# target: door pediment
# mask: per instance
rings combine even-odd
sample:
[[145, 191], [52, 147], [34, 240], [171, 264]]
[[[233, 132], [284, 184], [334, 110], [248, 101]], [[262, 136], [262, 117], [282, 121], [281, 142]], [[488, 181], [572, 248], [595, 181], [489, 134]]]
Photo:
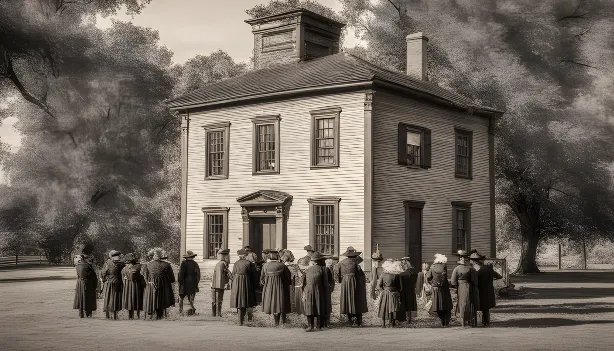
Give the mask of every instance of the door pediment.
[[237, 198], [237, 202], [243, 207], [260, 207], [277, 206], [281, 206], [285, 204], [292, 199], [291, 195], [282, 192], [269, 190], [260, 190], [253, 193]]

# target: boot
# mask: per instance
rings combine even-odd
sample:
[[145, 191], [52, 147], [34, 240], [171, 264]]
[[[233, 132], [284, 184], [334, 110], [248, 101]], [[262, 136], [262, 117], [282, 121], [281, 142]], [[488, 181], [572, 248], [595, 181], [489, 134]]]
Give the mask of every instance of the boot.
[[382, 318], [382, 328], [386, 328], [386, 319], [384, 318]]
[[314, 328], [314, 316], [307, 316], [308, 325], [308, 329], [307, 327], [306, 332], [312, 332]]
[[247, 316], [248, 322], [252, 322], [253, 318], [253, 312], [252, 308], [248, 308], [247, 312]]
[[129, 312], [129, 319], [132, 320], [133, 320], [134, 316], [134, 311], [132, 310], [127, 311]]
[[218, 303], [217, 308], [217, 315], [218, 317], [222, 317], [222, 304], [220, 303]]
[[353, 326], [354, 322], [353, 319], [353, 315], [351, 314], [346, 315], [348, 316], [348, 321], [350, 326]]
[[280, 318], [280, 314], [274, 314], [274, 320], [275, 326], [279, 326]]
[[318, 316], [317, 319], [317, 330], [320, 331], [321, 331], [324, 324], [324, 317], [322, 316]]
[[141, 320], [140, 319], [140, 311], [137, 310], [137, 319]]
[[362, 326], [362, 314], [358, 314], [357, 316], [356, 314], [357, 322], [357, 326], [360, 327]]
[[390, 326], [391, 328], [396, 326], [396, 320], [394, 318], [394, 313], [390, 313], [390, 319], [391, 323], [390, 323], [391, 325]]
[[118, 319], [116, 310], [113, 314], [113, 319], [116, 320]]
[[245, 317], [246, 309], [244, 308], [240, 308], [238, 312], [239, 312], [239, 322], [240, 326], [243, 326]]
[[106, 311], [105, 313], [106, 319], [110, 319], [110, 315], [109, 311]]
[[86, 311], [86, 316], [87, 318], [91, 318], [92, 316], [92, 311]]
[[217, 312], [217, 308], [216, 304], [212, 304], [212, 313], [213, 317], [216, 317]]
[[184, 298], [180, 298], [179, 303], [179, 314], [182, 315], [183, 313], [183, 306]]
[[282, 313], [281, 316], [281, 323], [284, 324], [286, 323], [286, 313]]
[[81, 309], [80, 308], [79, 313], [80, 318], [84, 318], [84, 311], [85, 310]]

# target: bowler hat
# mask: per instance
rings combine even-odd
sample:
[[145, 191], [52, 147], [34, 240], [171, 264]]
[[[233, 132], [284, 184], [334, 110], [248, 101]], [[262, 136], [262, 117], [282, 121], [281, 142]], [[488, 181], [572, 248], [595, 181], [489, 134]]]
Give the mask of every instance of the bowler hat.
[[136, 259], [132, 253], [127, 253], [129, 254], [124, 255], [123, 260], [125, 262], [135, 262], [136, 260]]
[[230, 250], [228, 249], [219, 249], [218, 252], [218, 254], [220, 254], [224, 255], [229, 254]]
[[194, 253], [191, 251], [187, 251], [186, 254], [183, 255], [184, 258], [192, 258], [198, 255]]
[[326, 259], [326, 257], [320, 253], [319, 252], [315, 252], [311, 257], [310, 261], [320, 261]]
[[308, 245], [304, 247], [304, 250], [309, 252], [313, 252], [314, 250], [312, 246], [310, 245]]
[[237, 251], [237, 255], [243, 256], [246, 255], [246, 250], [244, 249], [240, 249]]
[[360, 255], [361, 253], [362, 252], [358, 252], [351, 246], [347, 248], [346, 252], [342, 254], [343, 256], [350, 257], [355, 257]]

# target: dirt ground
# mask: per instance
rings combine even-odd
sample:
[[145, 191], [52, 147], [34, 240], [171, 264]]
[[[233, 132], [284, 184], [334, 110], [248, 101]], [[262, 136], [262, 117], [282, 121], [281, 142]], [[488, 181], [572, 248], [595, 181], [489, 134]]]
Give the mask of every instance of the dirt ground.
[[379, 329], [374, 304], [365, 318], [365, 328], [345, 328], [343, 318], [339, 322], [338, 311], [333, 317], [334, 329], [313, 333], [306, 333], [302, 330], [303, 318], [292, 316], [288, 325], [281, 328], [272, 328], [272, 318], [257, 312], [255, 322], [246, 327], [235, 326], [236, 316], [226, 307], [223, 318], [215, 318], [210, 315], [208, 282], [201, 284], [201, 291], [197, 296], [197, 315], [188, 317], [179, 316], [176, 308], [169, 310], [169, 320], [155, 321], [127, 320], [126, 312], [121, 312], [119, 321], [105, 321], [100, 306], [93, 319], [79, 319], [77, 311], [72, 310], [75, 282], [74, 267], [36, 267], [0, 270], [0, 344], [2, 350], [107, 350], [111, 348], [129, 350], [251, 350], [287, 350], [300, 349], [319, 350], [473, 350], [614, 350], [614, 334], [611, 327], [614, 322], [614, 271], [550, 271], [536, 276], [516, 277], [513, 281], [517, 287], [522, 287], [522, 294], [512, 299], [499, 299], [497, 308], [492, 311], [492, 328], [461, 328], [455, 320], [448, 329], [442, 329], [433, 318], [421, 311], [411, 328]]

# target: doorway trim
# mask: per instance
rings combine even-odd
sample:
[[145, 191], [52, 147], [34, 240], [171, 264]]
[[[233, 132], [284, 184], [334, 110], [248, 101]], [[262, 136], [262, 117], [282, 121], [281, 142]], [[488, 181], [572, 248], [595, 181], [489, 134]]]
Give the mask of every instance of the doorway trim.
[[260, 190], [238, 198], [237, 201], [242, 208], [241, 212], [243, 224], [242, 247], [249, 245], [252, 225], [250, 218], [274, 217], [276, 222], [276, 247], [281, 248], [285, 248], [287, 244], [287, 222], [293, 197], [289, 194], [283, 192], [271, 190]]
[[[407, 200], [403, 202], [405, 212], [405, 249], [406, 255], [410, 255], [410, 258], [415, 269], [420, 269], [423, 259], [422, 254], [424, 249], [422, 240], [423, 234], [423, 213], [425, 202], [423, 201], [417, 201]], [[411, 227], [409, 215], [410, 213], [410, 209], [416, 209], [420, 210], [420, 236], [417, 243], [412, 243], [411, 240], [410, 229]], [[420, 250], [419, 257], [411, 257], [411, 244], [416, 244], [420, 246]]]

